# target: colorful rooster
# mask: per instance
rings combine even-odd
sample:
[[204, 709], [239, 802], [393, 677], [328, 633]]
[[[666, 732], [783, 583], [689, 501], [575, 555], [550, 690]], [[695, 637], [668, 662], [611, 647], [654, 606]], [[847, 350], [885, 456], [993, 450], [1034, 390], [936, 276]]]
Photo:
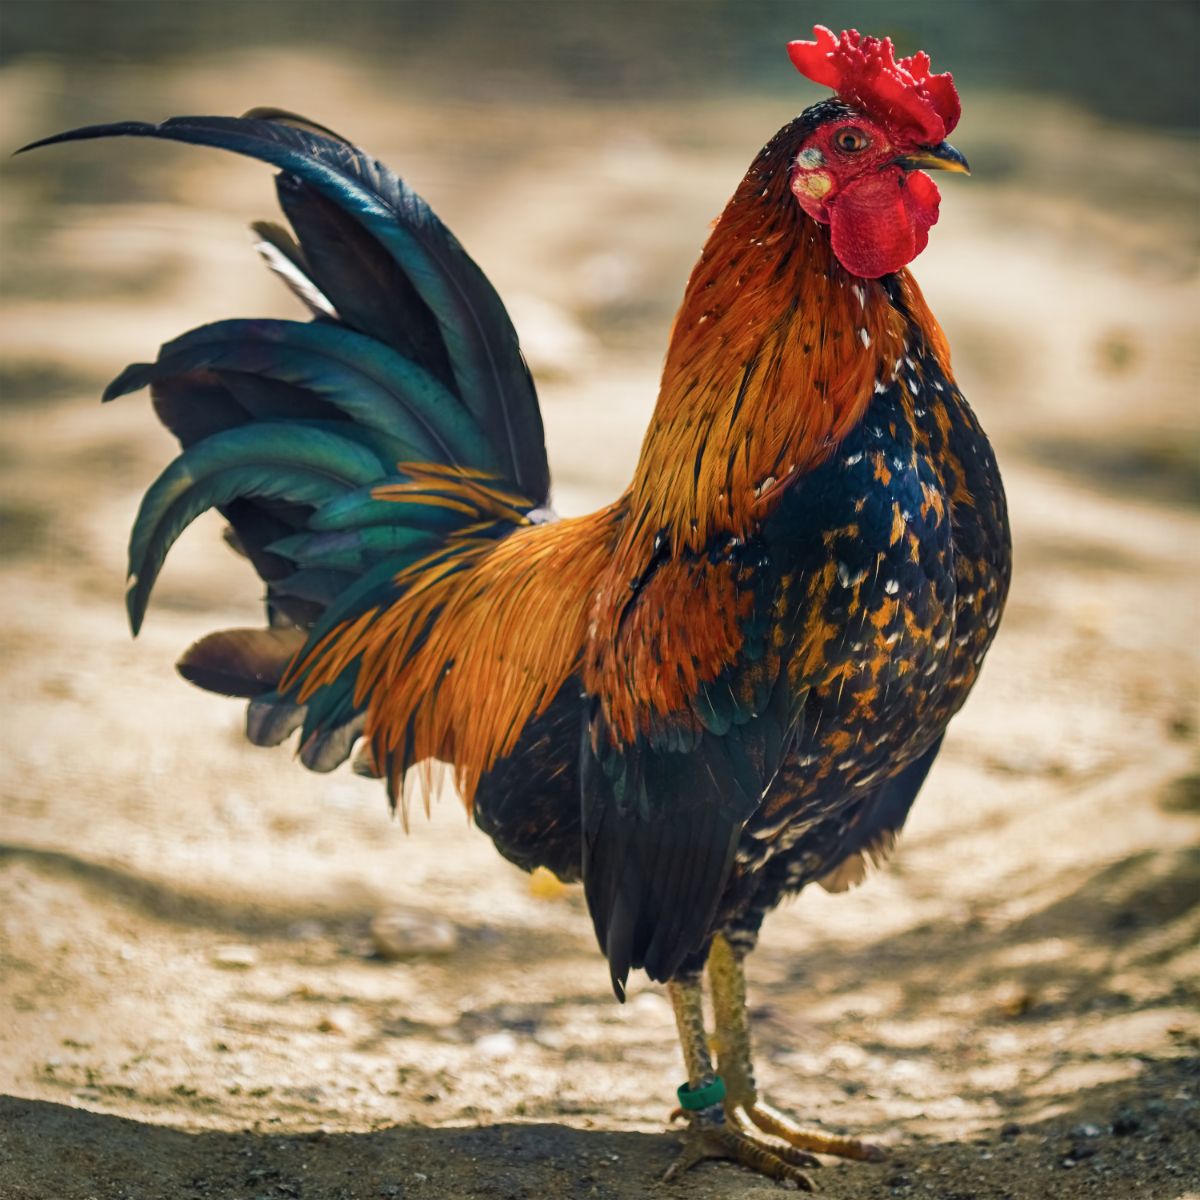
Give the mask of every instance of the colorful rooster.
[[[261, 252], [311, 311], [311, 321], [231, 320], [200, 327], [163, 346], [155, 363], [129, 366], [105, 392], [105, 400], [144, 388], [183, 451], [147, 492], [131, 536], [127, 610], [136, 633], [166, 553], [184, 526], [213, 506], [265, 584], [269, 628], [213, 633], [183, 655], [181, 673], [206, 689], [249, 698], [248, 737], [273, 746], [300, 728], [300, 759], [315, 771], [335, 768], [361, 743], [360, 768], [384, 779], [394, 805], [432, 762], [449, 763], [477, 823], [514, 863], [581, 881], [618, 997], [633, 968], [669, 985], [688, 1074], [678, 1098], [690, 1124], [674, 1174], [706, 1157], [727, 1157], [804, 1186], [813, 1151], [874, 1159], [876, 1147], [803, 1129], [759, 1100], [752, 1069], [742, 966], [768, 910], [813, 880], [840, 891], [889, 850], [979, 669], [1005, 604], [1011, 557], [1002, 486], [988, 441], [953, 381], [945, 338], [905, 266], [925, 247], [940, 199], [926, 169], [966, 172], [965, 159], [945, 141], [960, 113], [950, 74], [932, 74], [926, 54], [896, 61], [890, 41], [822, 29], [788, 49], [799, 71], [836, 92], [783, 127], [757, 155], [715, 227], [688, 284], [671, 337], [656, 408], [631, 487], [606, 509], [564, 520], [552, 513], [539, 404], [510, 320], [488, 280], [422, 200], [383, 166], [328, 129], [279, 111], [87, 127], [36, 144], [133, 135], [220, 147], [274, 164], [279, 201], [293, 229], [258, 224]], [[700, 984], [706, 965], [714, 1004], [716, 1065], [703, 1019]]]

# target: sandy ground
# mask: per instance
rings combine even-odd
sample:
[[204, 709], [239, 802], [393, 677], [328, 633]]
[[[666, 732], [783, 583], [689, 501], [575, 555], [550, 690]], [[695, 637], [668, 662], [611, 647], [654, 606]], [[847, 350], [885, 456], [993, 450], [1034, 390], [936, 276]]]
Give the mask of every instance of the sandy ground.
[[[8, 165], [4, 195], [3, 403], [0, 407], [0, 666], [6, 698], [0, 749], [0, 1196], [14, 1200], [279, 1198], [757, 1196], [777, 1187], [729, 1165], [705, 1165], [673, 1191], [656, 1182], [675, 1150], [663, 1127], [682, 1068], [662, 989], [635, 984], [624, 1008], [613, 1002], [578, 893], [508, 867], [447, 795], [407, 838], [374, 786], [343, 773], [321, 778], [241, 741], [238, 707], [187, 688], [170, 669], [177, 652], [208, 629], [256, 621], [256, 586], [207, 519], [178, 546], [141, 639], [129, 641], [121, 606], [124, 537], [140, 494], [171, 450], [137, 396], [101, 410], [92, 397], [123, 364], [204, 319], [294, 312], [254, 261], [240, 226], [273, 209], [267, 170], [197, 150], [115, 144], [60, 150]], [[959, 133], [977, 178], [945, 185], [944, 217], [917, 272], [954, 345], [959, 378], [994, 437], [1011, 491], [1018, 569], [1008, 616], [976, 694], [955, 725], [892, 865], [849, 896], [810, 893], [770, 918], [750, 975], [763, 1085], [775, 1104], [890, 1146], [884, 1165], [830, 1164], [818, 1174], [822, 1195], [986, 1200], [1132, 1196], [1171, 1200], [1200, 1194], [1200, 767], [1197, 763], [1197, 315], [1195, 150], [1169, 138], [1101, 125], [1068, 110], [982, 97]], [[559, 508], [579, 512], [616, 494], [636, 457], [674, 304], [710, 221], [758, 144], [789, 116], [787, 105], [733, 98], [664, 109], [428, 105], [347, 67], [262, 56], [159, 73], [70, 79], [46, 64], [0, 75], [4, 147], [79, 121], [278, 104], [304, 109], [366, 142], [422, 188], [509, 296], [541, 384]], [[438, 951], [389, 962], [377, 955], [370, 923], [386, 913], [402, 913]]]

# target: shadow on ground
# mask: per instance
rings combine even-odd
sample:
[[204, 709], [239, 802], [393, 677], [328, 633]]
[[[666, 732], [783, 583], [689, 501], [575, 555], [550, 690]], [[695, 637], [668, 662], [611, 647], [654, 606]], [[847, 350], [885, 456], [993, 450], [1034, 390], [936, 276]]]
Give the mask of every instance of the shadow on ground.
[[[670, 1135], [587, 1130], [552, 1124], [499, 1124], [474, 1128], [391, 1127], [365, 1133], [188, 1132], [39, 1101], [0, 1096], [0, 1193], [15, 1200], [129, 1200], [167, 1196], [180, 1200], [271, 1200], [478, 1196], [509, 1200], [607, 1198], [680, 1194], [657, 1180], [675, 1153]], [[1075, 1196], [1086, 1173], [1097, 1197], [1144, 1195], [1163, 1200], [1183, 1200], [1200, 1181], [1186, 1177], [1172, 1150], [1200, 1134], [1195, 1107], [1177, 1100], [1196, 1081], [1197, 1059], [1150, 1061], [1136, 1086], [1106, 1085], [1078, 1093], [1055, 1119], [1021, 1127], [1012, 1122], [969, 1143], [913, 1142], [901, 1146], [884, 1165], [833, 1163], [817, 1173], [821, 1192], [831, 1200], [882, 1194], [963, 1200], [1052, 1200], [1070, 1180]], [[700, 1200], [771, 1194], [777, 1187], [726, 1164], [699, 1167], [686, 1182], [687, 1195]], [[73, 1147], [73, 1172], [64, 1175], [56, 1148]]]

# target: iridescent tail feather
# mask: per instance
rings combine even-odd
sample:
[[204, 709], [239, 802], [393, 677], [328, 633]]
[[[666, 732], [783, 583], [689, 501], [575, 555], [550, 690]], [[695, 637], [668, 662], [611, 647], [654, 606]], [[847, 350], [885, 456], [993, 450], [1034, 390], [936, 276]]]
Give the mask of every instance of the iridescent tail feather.
[[[180, 671], [203, 688], [252, 699], [246, 732], [255, 743], [276, 744], [299, 726], [304, 764], [325, 771], [343, 762], [369, 721], [372, 692], [361, 674], [362, 649], [379, 641], [372, 624], [381, 616], [413, 654], [429, 639], [440, 609], [404, 600], [440, 588], [441, 605], [503, 539], [546, 518], [550, 478], [536, 393], [507, 312], [485, 275], [420, 197], [381, 164], [326, 128], [277, 110], [255, 110], [244, 118], [182, 117], [156, 125], [132, 122], [76, 129], [33, 145], [127, 135], [224, 148], [277, 166], [277, 195], [292, 232], [271, 223], [256, 223], [260, 254], [309, 309], [311, 321], [230, 320], [199, 327], [164, 345], [155, 362], [130, 365], [105, 391], [105, 401], [149, 386], [157, 416], [179, 441], [182, 451], [148, 490], [131, 533], [127, 601], [131, 626], [137, 633], [165, 555], [184, 528], [210, 507], [229, 520], [231, 544], [249, 559], [266, 586], [267, 629], [222, 631], [202, 639], [181, 658]], [[383, 737], [374, 729], [394, 798], [416, 757], [438, 751], [427, 738]], [[403, 673], [404, 663], [390, 656], [387, 671]]]

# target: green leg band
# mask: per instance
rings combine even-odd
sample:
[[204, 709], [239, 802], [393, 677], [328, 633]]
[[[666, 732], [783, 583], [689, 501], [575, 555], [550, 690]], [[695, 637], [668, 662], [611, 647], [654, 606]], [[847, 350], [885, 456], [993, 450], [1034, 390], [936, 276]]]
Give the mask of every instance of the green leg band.
[[687, 1111], [698, 1111], [720, 1103], [726, 1095], [726, 1088], [722, 1079], [718, 1074], [709, 1085], [692, 1090], [687, 1082], [681, 1084], [677, 1090], [677, 1096], [681, 1107]]

